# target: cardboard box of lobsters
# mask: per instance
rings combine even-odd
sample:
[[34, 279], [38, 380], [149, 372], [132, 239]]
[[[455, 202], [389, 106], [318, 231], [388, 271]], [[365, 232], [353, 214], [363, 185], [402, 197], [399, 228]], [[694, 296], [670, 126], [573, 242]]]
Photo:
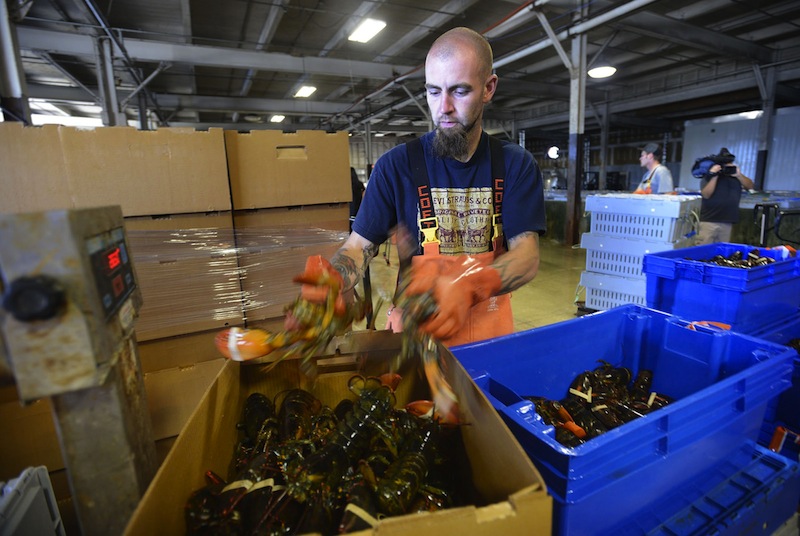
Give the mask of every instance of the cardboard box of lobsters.
[[355, 331], [335, 338], [313, 361], [287, 358], [267, 364], [226, 363], [185, 426], [128, 524], [125, 534], [350, 534], [550, 534], [552, 519], [552, 503], [540, 474], [484, 395], [446, 348], [438, 347], [440, 364], [457, 402], [457, 419], [438, 419], [428, 402], [431, 396], [420, 356], [401, 360], [401, 335], [383, 331]]

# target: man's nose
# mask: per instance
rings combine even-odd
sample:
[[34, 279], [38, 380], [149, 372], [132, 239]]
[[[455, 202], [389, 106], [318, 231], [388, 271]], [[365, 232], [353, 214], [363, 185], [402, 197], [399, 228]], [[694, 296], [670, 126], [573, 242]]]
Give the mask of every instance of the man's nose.
[[439, 103], [438, 110], [440, 114], [448, 114], [452, 112], [453, 108], [452, 97], [446, 93], [442, 93]]

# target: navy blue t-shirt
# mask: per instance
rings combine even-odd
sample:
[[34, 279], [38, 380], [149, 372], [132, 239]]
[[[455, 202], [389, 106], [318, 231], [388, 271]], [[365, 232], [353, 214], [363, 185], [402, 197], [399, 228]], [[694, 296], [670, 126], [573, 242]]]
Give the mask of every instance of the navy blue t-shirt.
[[[438, 158], [433, 155], [431, 146], [434, 133], [430, 132], [421, 137], [431, 189], [431, 194], [439, 227], [440, 253], [445, 254], [473, 254], [489, 251], [491, 239], [492, 193], [492, 179], [490, 149], [487, 135], [483, 132], [478, 148], [469, 162], [463, 163], [451, 158]], [[361, 208], [353, 224], [353, 230], [375, 244], [384, 243], [395, 226], [404, 225], [419, 241], [419, 199], [410, 168], [406, 145], [401, 144], [387, 152], [377, 161], [369, 182]], [[503, 231], [506, 238], [510, 239], [524, 232], [544, 233], [546, 229], [542, 178], [540, 170], [530, 153], [516, 144], [504, 141], [505, 175], [502, 208]]]
[[[720, 174], [717, 177], [717, 184], [711, 197], [707, 199], [703, 198], [701, 204], [701, 213], [700, 220], [705, 222], [726, 223], [734, 224], [739, 222], [740, 217], [739, 206], [742, 193], [742, 186], [740, 181], [733, 177]], [[707, 184], [710, 179], [703, 179], [701, 182], [701, 188]]]

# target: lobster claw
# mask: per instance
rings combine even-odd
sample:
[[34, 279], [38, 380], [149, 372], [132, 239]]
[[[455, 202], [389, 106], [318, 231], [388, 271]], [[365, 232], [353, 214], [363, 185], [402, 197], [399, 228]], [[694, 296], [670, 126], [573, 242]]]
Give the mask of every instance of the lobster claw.
[[344, 299], [341, 293], [344, 283], [342, 277], [329, 261], [320, 255], [314, 255], [307, 258], [304, 272], [294, 277], [293, 282], [302, 284], [301, 297], [306, 300], [313, 303], [326, 303], [331, 292], [335, 293], [334, 312], [337, 316], [345, 315], [346, 309]]
[[215, 344], [219, 352], [226, 358], [236, 361], [246, 361], [261, 357], [271, 353], [275, 348], [268, 341], [270, 334], [264, 330], [240, 328], [235, 327], [222, 331], [215, 336]]
[[379, 377], [381, 384], [386, 386], [394, 392], [397, 388], [403, 377], [396, 373], [383, 373]]

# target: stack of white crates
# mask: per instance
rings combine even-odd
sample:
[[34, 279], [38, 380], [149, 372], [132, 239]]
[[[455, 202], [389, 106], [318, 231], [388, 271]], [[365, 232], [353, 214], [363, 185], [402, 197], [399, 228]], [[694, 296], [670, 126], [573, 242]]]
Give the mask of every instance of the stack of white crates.
[[586, 198], [585, 208], [590, 214], [590, 232], [582, 234], [581, 247], [586, 250], [586, 270], [582, 272], [580, 285], [586, 289], [585, 309], [599, 311], [630, 303], [646, 306], [646, 278], [643, 272], [643, 258], [645, 254], [693, 246], [699, 218], [701, 201], [700, 195], [645, 195], [620, 193], [591, 195]]

